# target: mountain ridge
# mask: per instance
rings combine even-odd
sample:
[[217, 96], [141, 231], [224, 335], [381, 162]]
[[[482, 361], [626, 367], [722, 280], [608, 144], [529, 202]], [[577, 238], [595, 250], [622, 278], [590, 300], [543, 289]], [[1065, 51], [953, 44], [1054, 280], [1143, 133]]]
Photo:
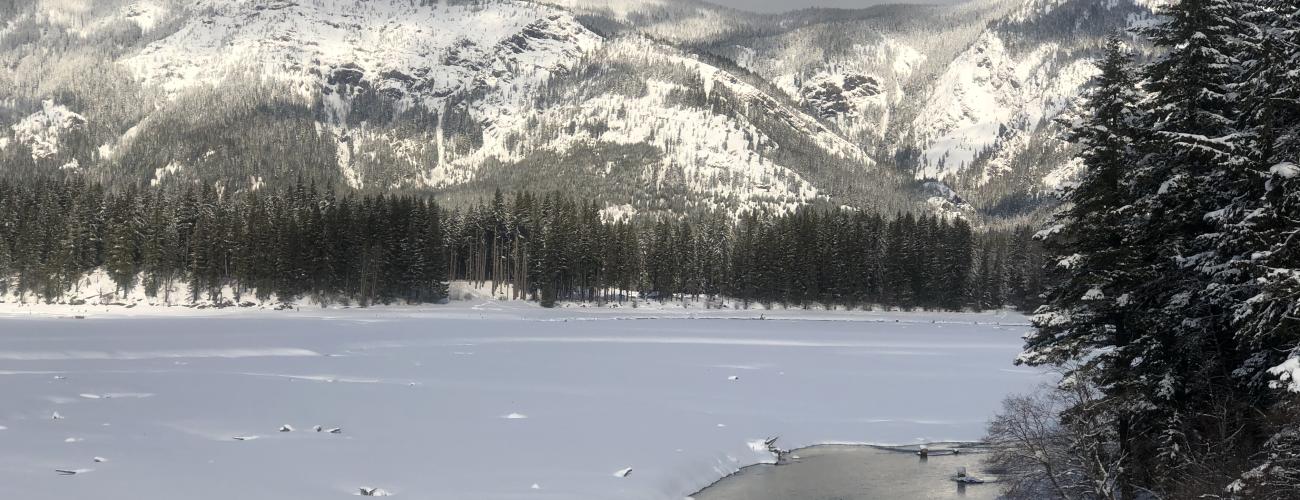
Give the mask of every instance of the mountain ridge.
[[[1102, 24], [1135, 23], [1151, 13], [1146, 3], [1087, 0], [980, 0], [949, 7], [889, 6], [846, 12], [812, 9], [781, 16], [744, 13], [705, 3], [651, 0], [632, 2], [494, 0], [451, 2], [365, 1], [115, 1], [80, 9], [56, 0], [38, 0], [0, 29], [0, 117], [1, 164], [8, 172], [79, 171], [124, 184], [205, 182], [241, 190], [305, 177], [367, 190], [430, 190], [469, 200], [495, 189], [556, 188], [645, 212], [706, 210], [787, 212], [801, 205], [822, 204], [886, 211], [940, 210], [979, 218], [1009, 199], [1030, 199], [1030, 211], [1069, 177], [1070, 149], [1054, 137], [1051, 121], [1069, 108], [1091, 75], [1090, 56], [1099, 28], [1060, 28], [1056, 12], [1116, 12]], [[47, 102], [82, 117], [85, 123], [45, 134], [58, 154], [36, 154], [29, 134], [19, 140], [17, 124], [32, 120]], [[90, 71], [113, 84], [96, 89], [57, 75]], [[48, 49], [61, 41], [71, 48], [59, 53]], [[196, 120], [196, 110], [216, 111]]]

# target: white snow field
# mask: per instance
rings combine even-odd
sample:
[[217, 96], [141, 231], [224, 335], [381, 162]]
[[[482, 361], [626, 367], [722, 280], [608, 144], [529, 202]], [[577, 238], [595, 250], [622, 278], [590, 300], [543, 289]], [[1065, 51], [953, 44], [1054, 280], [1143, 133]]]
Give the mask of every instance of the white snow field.
[[234, 312], [203, 316], [101, 314], [79, 319], [6, 312], [0, 314], [0, 486], [7, 499], [350, 499], [365, 487], [411, 499], [680, 499], [740, 467], [773, 458], [753, 443], [778, 434], [784, 447], [833, 442], [905, 443], [978, 439], [1003, 396], [1042, 383], [1045, 375], [1011, 365], [1027, 328], [1024, 317], [1006, 313], [962, 314], [802, 312], [540, 309], [527, 303], [488, 303], [415, 308]]

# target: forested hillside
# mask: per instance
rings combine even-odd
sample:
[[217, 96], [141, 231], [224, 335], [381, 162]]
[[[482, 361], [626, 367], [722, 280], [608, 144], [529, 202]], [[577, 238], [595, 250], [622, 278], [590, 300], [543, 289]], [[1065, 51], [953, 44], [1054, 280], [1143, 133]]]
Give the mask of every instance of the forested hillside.
[[[14, 184], [0, 183], [0, 293], [49, 302], [77, 303], [88, 298], [76, 285], [88, 274], [103, 269], [116, 285], [115, 296], [92, 298], [97, 302], [112, 302], [136, 289], [155, 301], [218, 306], [273, 301], [288, 305], [303, 300], [321, 304], [428, 303], [445, 299], [447, 279], [491, 281], [515, 291], [517, 298], [539, 300], [546, 306], [558, 300], [607, 301], [732, 298], [763, 306], [889, 307], [961, 310], [1033, 305], [1042, 287], [1041, 256], [1029, 242], [1031, 231], [974, 231], [965, 220], [903, 214], [890, 218], [855, 210], [804, 209], [788, 214], [751, 214], [737, 220], [723, 214], [682, 219], [602, 219], [600, 205], [555, 193], [498, 195], [490, 203], [448, 210], [426, 197], [360, 195], [309, 185], [225, 195], [209, 187], [164, 187], [110, 191], [97, 184], [71, 179]], [[180, 286], [183, 296], [168, 296]]]

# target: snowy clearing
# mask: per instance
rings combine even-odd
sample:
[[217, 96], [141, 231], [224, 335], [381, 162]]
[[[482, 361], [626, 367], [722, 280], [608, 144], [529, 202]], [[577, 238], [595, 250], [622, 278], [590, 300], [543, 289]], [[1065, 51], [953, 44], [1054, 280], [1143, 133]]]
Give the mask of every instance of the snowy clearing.
[[[1008, 313], [962, 314], [771, 311], [618, 310], [575, 307], [547, 310], [516, 301], [417, 308], [277, 311], [183, 309], [194, 317], [118, 309], [80, 319], [7, 311], [0, 315], [0, 378], [6, 403], [0, 414], [0, 481], [15, 498], [254, 499], [352, 498], [365, 488], [411, 498], [575, 498], [678, 499], [745, 465], [773, 459], [749, 443], [778, 435], [785, 446], [838, 442], [906, 443], [977, 439], [1005, 393], [1024, 391], [1046, 379], [1031, 370], [1009, 369], [1026, 329], [1024, 317]], [[699, 320], [708, 314], [769, 320]]]

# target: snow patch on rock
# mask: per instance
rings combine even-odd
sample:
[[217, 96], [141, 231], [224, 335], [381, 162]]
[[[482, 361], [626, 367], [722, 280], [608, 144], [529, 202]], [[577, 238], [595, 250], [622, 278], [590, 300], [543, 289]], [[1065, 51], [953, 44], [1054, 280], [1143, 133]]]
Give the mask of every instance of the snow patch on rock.
[[1080, 175], [1086, 170], [1082, 158], [1075, 157], [1069, 161], [1051, 170], [1043, 179], [1043, 185], [1049, 188], [1057, 190], [1075, 186]]
[[42, 103], [42, 109], [26, 117], [11, 127], [14, 133], [16, 142], [30, 148], [32, 160], [39, 161], [56, 156], [60, 153], [61, 139], [71, 131], [83, 129], [87, 123], [86, 118], [64, 106], [55, 104], [53, 100], [47, 100]]
[[150, 183], [151, 186], [156, 186], [162, 183], [167, 178], [178, 174], [184, 171], [185, 167], [178, 163], [172, 162], [163, 167], [155, 169], [155, 174]]
[[133, 22], [145, 33], [152, 31], [171, 13], [170, 7], [166, 4], [162, 2], [149, 0], [137, 0], [124, 7], [121, 12], [122, 17]]
[[607, 203], [605, 208], [601, 209], [600, 216], [603, 223], [611, 223], [623, 220], [628, 220], [638, 214], [638, 210], [630, 204], [618, 204], [618, 205]]
[[1176, 0], [1132, 0], [1135, 5], [1145, 7], [1157, 13], [1166, 7], [1173, 4]]
[[885, 97], [882, 83], [873, 76], [855, 72], [840, 72], [838, 73], [819, 73], [812, 78], [803, 82], [799, 90], [801, 102], [815, 109], [821, 117], [832, 120], [842, 116], [860, 116], [869, 106], [881, 106]]

